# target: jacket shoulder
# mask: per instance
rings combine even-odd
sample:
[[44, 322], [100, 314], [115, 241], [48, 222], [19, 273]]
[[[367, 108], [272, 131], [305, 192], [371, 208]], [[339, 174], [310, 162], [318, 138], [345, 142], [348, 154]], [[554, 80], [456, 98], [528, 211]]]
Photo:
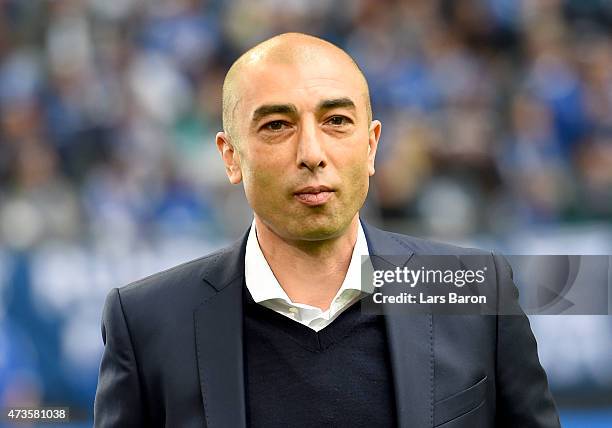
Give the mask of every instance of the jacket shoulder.
[[177, 279], [182, 279], [191, 277], [196, 272], [201, 270], [202, 266], [214, 259], [223, 250], [219, 250], [210, 254], [194, 259], [155, 273], [127, 284], [118, 288], [122, 293], [131, 290], [145, 289], [149, 287], [155, 286], [155, 284], [171, 282]]
[[206, 271], [213, 265], [229, 250], [224, 248], [207, 255], [186, 262], [130, 283], [119, 288], [119, 294], [123, 302], [132, 302], [142, 304], [157, 302], [163, 302], [170, 303], [181, 297], [188, 299], [196, 294], [200, 294], [202, 290], [207, 288], [203, 278]]
[[411, 249], [415, 254], [430, 255], [479, 255], [490, 256], [492, 252], [481, 249], [466, 247], [411, 236], [392, 232], [386, 232], [390, 238], [397, 242], [404, 247]]

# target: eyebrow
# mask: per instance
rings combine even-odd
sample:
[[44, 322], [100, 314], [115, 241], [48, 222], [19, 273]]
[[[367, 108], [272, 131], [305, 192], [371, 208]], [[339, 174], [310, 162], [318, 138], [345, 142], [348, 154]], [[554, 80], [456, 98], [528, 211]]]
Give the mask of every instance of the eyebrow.
[[347, 108], [352, 110], [356, 110], [356, 105], [351, 99], [347, 97], [332, 99], [321, 101], [317, 106], [317, 110], [329, 110], [337, 108]]
[[291, 104], [270, 104], [268, 105], [263, 105], [259, 107], [255, 110], [253, 114], [252, 121], [254, 123], [258, 121], [262, 118], [269, 115], [274, 114], [297, 114], [297, 109], [295, 105]]
[[[295, 105], [291, 104], [267, 104], [259, 107], [253, 112], [252, 123], [256, 123], [264, 117], [273, 114], [286, 114], [297, 115], [298, 111]], [[325, 111], [337, 108], [347, 108], [352, 110], [356, 110], [356, 105], [351, 99], [347, 97], [323, 100], [319, 103], [316, 108], [319, 111]]]

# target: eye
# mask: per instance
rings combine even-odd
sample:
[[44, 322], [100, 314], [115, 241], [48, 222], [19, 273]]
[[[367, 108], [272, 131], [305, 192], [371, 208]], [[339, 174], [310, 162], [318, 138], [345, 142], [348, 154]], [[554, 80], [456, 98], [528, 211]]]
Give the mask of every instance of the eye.
[[276, 120], [267, 123], [263, 125], [261, 129], [274, 132], [278, 132], [282, 130], [287, 126], [286, 122], [285, 122], [281, 120]]
[[348, 118], [344, 116], [334, 115], [336, 116], [333, 116], [327, 120], [327, 123], [334, 126], [340, 126], [352, 123], [352, 121]]

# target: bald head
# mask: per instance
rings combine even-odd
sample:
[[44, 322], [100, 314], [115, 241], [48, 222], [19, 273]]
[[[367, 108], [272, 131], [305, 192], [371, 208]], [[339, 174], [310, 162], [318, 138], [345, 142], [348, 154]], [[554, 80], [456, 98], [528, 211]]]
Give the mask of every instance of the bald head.
[[372, 116], [368, 85], [366, 79], [356, 63], [346, 52], [331, 43], [316, 37], [299, 33], [285, 33], [271, 38], [257, 45], [246, 52], [236, 60], [230, 68], [225, 78], [223, 86], [223, 127], [225, 132], [234, 142], [238, 142], [236, 110], [246, 85], [256, 85], [257, 81], [250, 80], [250, 73], [255, 69], [275, 64], [282, 65], [297, 66], [301, 64], [326, 63], [332, 66], [337, 65], [348, 65], [348, 68], [360, 82], [368, 121], [371, 122]]

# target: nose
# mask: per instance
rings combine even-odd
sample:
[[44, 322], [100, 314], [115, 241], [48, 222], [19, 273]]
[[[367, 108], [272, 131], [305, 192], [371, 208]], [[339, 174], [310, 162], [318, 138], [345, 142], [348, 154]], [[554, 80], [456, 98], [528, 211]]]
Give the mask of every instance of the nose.
[[299, 136], [297, 152], [297, 164], [299, 168], [306, 168], [313, 172], [318, 168], [324, 168], [327, 164], [322, 135], [320, 135], [316, 123], [305, 123], [301, 128]]

